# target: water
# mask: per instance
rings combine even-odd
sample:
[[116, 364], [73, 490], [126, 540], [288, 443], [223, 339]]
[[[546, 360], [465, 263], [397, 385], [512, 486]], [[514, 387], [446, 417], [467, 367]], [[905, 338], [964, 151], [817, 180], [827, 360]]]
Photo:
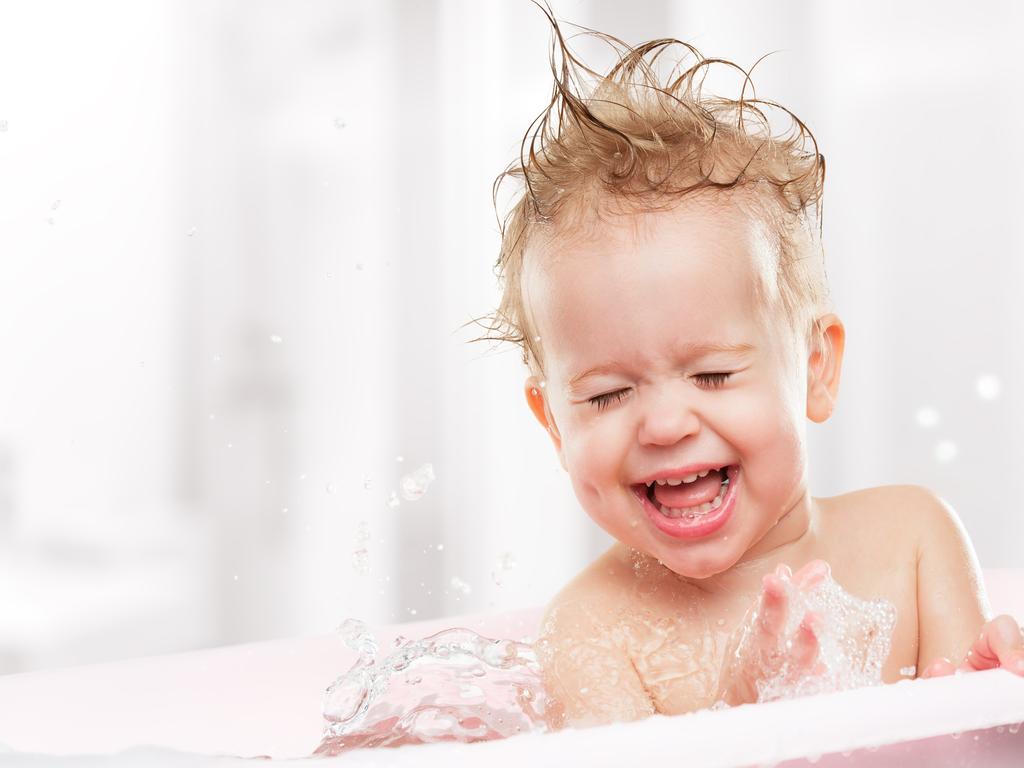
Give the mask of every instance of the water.
[[542, 685], [540, 666], [531, 645], [510, 640], [493, 640], [461, 628], [448, 629], [421, 640], [404, 642], [390, 655], [379, 661], [377, 641], [362, 622], [350, 618], [339, 627], [339, 634], [360, 657], [354, 666], [327, 689], [323, 707], [326, 724], [323, 738], [315, 754], [328, 757], [356, 748], [450, 741], [471, 742], [505, 738], [521, 732], [546, 730], [544, 717], [548, 699]]
[[[806, 612], [815, 612], [821, 619], [814, 628], [820, 650], [812, 670], [799, 669], [785, 652], [771, 654], [757, 662], [762, 665], [761, 678], [757, 682], [757, 702], [763, 702], [872, 685], [881, 685], [882, 668], [890, 653], [892, 634], [896, 621], [896, 611], [892, 603], [882, 599], [863, 601], [849, 594], [829, 575], [808, 591], [802, 591], [787, 578], [783, 579], [788, 599], [787, 623], [782, 633], [786, 649], [790, 649]], [[756, 636], [758, 616], [756, 608], [748, 616], [741, 628], [732, 662], [733, 666], [750, 663], [749, 651]]]
[[419, 499], [424, 495], [435, 476], [432, 464], [426, 463], [419, 467], [413, 472], [402, 477], [400, 481], [400, 489], [402, 497], [408, 501], [414, 501]]
[[[558, 706], [542, 685], [542, 666], [557, 654], [593, 668], [612, 650], [627, 649], [648, 693], [663, 704], [682, 698], [702, 708], [723, 709], [722, 692], [732, 659], [742, 659], [757, 618], [757, 600], [742, 622], [725, 620], [694, 605], [676, 617], [656, 617], [644, 611], [607, 614], [601, 605], [592, 606], [592, 624], [606, 629], [587, 638], [554, 636], [546, 626], [536, 644], [485, 638], [467, 629], [452, 628], [415, 642], [399, 638], [389, 656], [379, 659], [377, 642], [362, 622], [350, 619], [338, 631], [360, 659], [328, 688], [324, 701], [325, 732], [316, 755], [334, 755], [355, 748], [447, 741], [471, 742], [503, 738], [519, 733], [548, 730], [548, 723], [558, 723]], [[882, 600], [863, 601], [845, 592], [830, 576], [805, 593], [785, 580], [791, 606], [775, 666], [764, 668], [757, 686], [757, 701], [762, 702], [881, 683], [881, 668], [889, 654], [896, 613], [892, 604]], [[553, 693], [580, 699], [604, 722], [635, 719], [655, 712], [654, 701], [625, 701], [617, 670], [611, 669], [569, 692], [555, 679]], [[784, 649], [807, 611], [817, 612], [822, 620], [816, 629], [820, 650], [813, 671], [792, 669]], [[514, 557], [502, 555], [498, 563], [501, 570], [514, 566]], [[451, 588], [468, 593], [468, 584], [455, 577]], [[591, 609], [575, 605], [572, 611], [590, 615]]]

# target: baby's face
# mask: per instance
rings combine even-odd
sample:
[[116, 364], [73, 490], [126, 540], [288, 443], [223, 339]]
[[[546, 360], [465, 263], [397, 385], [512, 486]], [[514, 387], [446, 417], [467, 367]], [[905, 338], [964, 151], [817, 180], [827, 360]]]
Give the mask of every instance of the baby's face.
[[583, 509], [620, 542], [653, 556], [679, 575], [701, 579], [724, 571], [741, 559], [772, 548], [772, 530], [782, 517], [809, 504], [806, 486], [805, 421], [808, 405], [807, 351], [759, 288], [774, 271], [775, 257], [759, 223], [734, 205], [694, 200], [668, 211], [613, 217], [588, 228], [587, 236], [560, 237], [528, 250], [524, 294], [544, 356], [546, 381], [527, 380], [527, 397], [539, 419], [551, 423], [553, 439]]

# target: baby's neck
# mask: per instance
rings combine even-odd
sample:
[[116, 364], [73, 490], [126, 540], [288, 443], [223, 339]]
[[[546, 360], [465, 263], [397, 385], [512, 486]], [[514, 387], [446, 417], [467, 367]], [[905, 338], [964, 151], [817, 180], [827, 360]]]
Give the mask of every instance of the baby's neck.
[[704, 579], [691, 579], [676, 575], [682, 580], [704, 592], [713, 593], [724, 591], [733, 592], [744, 589], [759, 591], [762, 576], [774, 570], [781, 562], [796, 570], [814, 557], [814, 543], [817, 537], [819, 510], [816, 502], [806, 493], [780, 518], [777, 523], [734, 564], [726, 570]]

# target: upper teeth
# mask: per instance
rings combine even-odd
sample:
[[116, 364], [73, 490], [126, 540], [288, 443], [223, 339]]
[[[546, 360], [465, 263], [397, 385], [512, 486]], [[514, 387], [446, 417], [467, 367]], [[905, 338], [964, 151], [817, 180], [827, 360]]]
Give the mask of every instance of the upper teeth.
[[[712, 470], [708, 469], [696, 474], [689, 475], [678, 478], [659, 479], [648, 484], [649, 488], [655, 482], [659, 485], [667, 485], [675, 486], [686, 483], [693, 483], [697, 478], [702, 478], [709, 474]], [[716, 469], [715, 471], [720, 471]]]

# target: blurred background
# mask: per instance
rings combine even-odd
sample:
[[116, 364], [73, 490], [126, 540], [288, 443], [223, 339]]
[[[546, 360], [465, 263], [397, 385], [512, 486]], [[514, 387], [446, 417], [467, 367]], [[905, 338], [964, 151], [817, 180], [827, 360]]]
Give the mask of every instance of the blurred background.
[[[391, 622], [540, 605], [610, 542], [579, 508], [547, 438], [525, 408], [518, 352], [475, 343], [464, 322], [493, 310], [498, 234], [490, 197], [494, 176], [515, 157], [524, 131], [549, 98], [548, 23], [528, 0], [302, 0], [4, 1], [0, 3], [0, 625], [0, 673], [329, 631], [346, 617]], [[1024, 13], [1015, 3], [552, 0], [557, 16], [636, 42], [673, 35], [748, 67], [770, 51], [754, 72], [758, 95], [790, 106], [815, 132], [828, 161], [824, 241], [834, 298], [849, 330], [842, 393], [835, 418], [810, 430], [812, 491], [821, 496], [884, 483], [919, 483], [935, 489], [956, 507], [986, 568], [1024, 565], [1022, 405], [1022, 207], [1018, 36]], [[582, 46], [603, 66], [608, 52]]]

